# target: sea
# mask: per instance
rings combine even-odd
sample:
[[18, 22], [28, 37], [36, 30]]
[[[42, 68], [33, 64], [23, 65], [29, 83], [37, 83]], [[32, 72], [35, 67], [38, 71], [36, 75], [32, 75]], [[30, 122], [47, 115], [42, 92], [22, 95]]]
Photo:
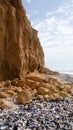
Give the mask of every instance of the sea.
[[73, 75], [73, 70], [59, 70], [58, 72], [62, 73], [67, 74]]

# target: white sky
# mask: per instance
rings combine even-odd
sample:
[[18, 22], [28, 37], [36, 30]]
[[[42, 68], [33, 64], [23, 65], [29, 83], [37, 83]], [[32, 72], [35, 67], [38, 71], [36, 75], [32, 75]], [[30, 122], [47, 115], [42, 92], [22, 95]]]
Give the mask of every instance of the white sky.
[[55, 70], [73, 70], [73, 0], [45, 0], [41, 1], [43, 0], [25, 0], [25, 3], [24, 0], [23, 0], [23, 4], [26, 10], [28, 17], [30, 20], [33, 27], [38, 30], [39, 38], [41, 42], [41, 44], [44, 50], [45, 56], [45, 63], [47, 67], [52, 69]]

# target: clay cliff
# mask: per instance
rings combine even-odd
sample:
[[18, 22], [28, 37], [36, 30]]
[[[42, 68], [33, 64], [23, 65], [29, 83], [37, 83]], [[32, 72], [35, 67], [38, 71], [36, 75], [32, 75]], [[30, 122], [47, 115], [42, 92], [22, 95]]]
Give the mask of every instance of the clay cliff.
[[0, 0], [0, 80], [12, 79], [17, 78], [22, 78], [29, 72], [33, 72], [34, 70], [38, 70], [38, 69], [41, 65], [43, 68], [44, 64], [44, 54], [38, 38], [38, 32], [34, 29], [31, 26], [31, 24], [28, 19], [26, 15], [26, 12], [22, 5], [22, 0]]
[[[22, 5], [22, 1], [20, 0], [0, 0], [0, 81], [0, 108], [3, 109], [8, 107], [12, 108], [12, 104], [16, 102], [23, 104], [30, 103], [28, 102], [34, 101], [34, 97], [36, 94], [38, 98], [43, 100], [45, 99], [54, 100], [60, 98], [69, 98], [73, 99], [73, 83], [69, 83], [64, 79], [68, 79], [70, 78], [67, 74], [65, 78], [63, 74], [63, 82], [60, 78], [61, 75], [59, 73], [51, 71], [51, 70], [44, 67], [44, 55], [40, 42], [38, 38], [38, 32], [34, 29], [32, 28], [30, 23], [26, 15], [26, 11], [24, 9]], [[56, 77], [56, 73], [57, 75], [59, 77]], [[48, 77], [47, 75], [48, 73]]]

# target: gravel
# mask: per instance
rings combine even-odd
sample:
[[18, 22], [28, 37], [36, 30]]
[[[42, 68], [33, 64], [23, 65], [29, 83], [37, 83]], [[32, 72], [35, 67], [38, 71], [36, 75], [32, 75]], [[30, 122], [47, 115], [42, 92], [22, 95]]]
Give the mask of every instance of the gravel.
[[0, 111], [0, 130], [73, 130], [73, 100], [68, 98], [63, 99], [47, 100], [42, 100], [38, 99], [35, 95], [34, 97], [34, 101], [30, 103], [25, 105], [20, 105], [16, 103], [18, 102], [15, 102], [15, 105], [17, 105], [17, 109], [15, 110], [14, 111], [11, 107], [3, 110], [1, 108]]

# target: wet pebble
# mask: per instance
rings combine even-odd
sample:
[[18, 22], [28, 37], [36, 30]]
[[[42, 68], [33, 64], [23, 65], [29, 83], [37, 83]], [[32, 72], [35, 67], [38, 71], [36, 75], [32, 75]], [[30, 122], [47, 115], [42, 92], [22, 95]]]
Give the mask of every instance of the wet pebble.
[[18, 109], [16, 111], [12, 111], [11, 108], [10, 108], [3, 110], [0, 109], [0, 130], [73, 130], [73, 100], [72, 100], [68, 98], [64, 99], [60, 99], [52, 100], [51, 101], [47, 100], [42, 101], [40, 100], [36, 97], [34, 97], [34, 101], [35, 102], [24, 105], [20, 105], [16, 104], [18, 105]]

